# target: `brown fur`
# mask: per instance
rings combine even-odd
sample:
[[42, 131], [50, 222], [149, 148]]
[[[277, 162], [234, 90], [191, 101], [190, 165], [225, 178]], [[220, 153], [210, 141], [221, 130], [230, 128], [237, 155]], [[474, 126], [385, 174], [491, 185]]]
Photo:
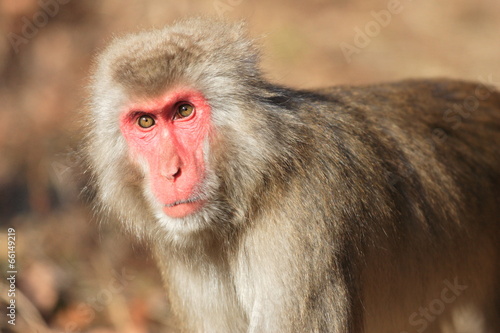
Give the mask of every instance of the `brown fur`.
[[[294, 90], [265, 82], [257, 66], [257, 53], [245, 35], [243, 26], [194, 18], [160, 30], [145, 32], [115, 40], [98, 60], [92, 88], [86, 149], [101, 208], [118, 216], [127, 230], [152, 244], [173, 306], [186, 332], [360, 332], [462, 332], [468, 324], [471, 332], [499, 332], [500, 303], [499, 238], [500, 200], [500, 93], [482, 84], [443, 80], [418, 80], [358, 87], [338, 87], [313, 91]], [[209, 138], [207, 179], [201, 186], [209, 199], [202, 211], [183, 220], [156, 218], [143, 191], [145, 177], [134, 164], [118, 126], [117, 117], [127, 102], [154, 97], [175, 85], [191, 86], [204, 93], [212, 108], [213, 132]], [[466, 287], [450, 303], [449, 283]], [[419, 312], [430, 307], [439, 314]]]

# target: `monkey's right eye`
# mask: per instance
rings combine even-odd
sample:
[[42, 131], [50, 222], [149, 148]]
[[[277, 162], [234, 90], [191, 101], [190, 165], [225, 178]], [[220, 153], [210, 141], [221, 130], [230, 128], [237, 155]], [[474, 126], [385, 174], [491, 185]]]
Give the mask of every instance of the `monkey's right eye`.
[[137, 122], [140, 127], [143, 128], [149, 128], [155, 124], [155, 120], [150, 116], [146, 115], [142, 115], [144, 116], [139, 117]]

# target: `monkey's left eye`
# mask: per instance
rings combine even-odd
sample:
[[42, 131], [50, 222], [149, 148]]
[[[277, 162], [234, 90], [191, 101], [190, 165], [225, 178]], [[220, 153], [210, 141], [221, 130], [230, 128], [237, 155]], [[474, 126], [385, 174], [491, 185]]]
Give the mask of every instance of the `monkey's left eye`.
[[177, 107], [177, 111], [175, 117], [175, 119], [185, 118], [190, 116], [193, 112], [195, 107], [190, 104], [184, 103], [182, 104], [181, 104]]
[[137, 122], [140, 127], [145, 128], [149, 128], [155, 124], [155, 120], [150, 116], [146, 115], [140, 116]]

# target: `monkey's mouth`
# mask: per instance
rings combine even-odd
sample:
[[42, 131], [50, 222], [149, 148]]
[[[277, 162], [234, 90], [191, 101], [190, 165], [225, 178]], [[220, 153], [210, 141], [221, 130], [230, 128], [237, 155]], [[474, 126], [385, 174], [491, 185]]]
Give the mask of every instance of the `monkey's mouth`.
[[183, 204], [187, 204], [199, 201], [202, 199], [198, 196], [184, 200], [179, 200], [169, 204], [165, 204], [164, 207], [168, 208], [177, 206]]

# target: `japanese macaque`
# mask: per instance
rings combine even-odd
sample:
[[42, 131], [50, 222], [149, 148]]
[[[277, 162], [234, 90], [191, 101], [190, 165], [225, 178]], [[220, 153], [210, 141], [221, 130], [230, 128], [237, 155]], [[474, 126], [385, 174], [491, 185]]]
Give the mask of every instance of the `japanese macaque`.
[[88, 116], [86, 151], [100, 211], [112, 213], [124, 229], [151, 245], [165, 284], [181, 332], [348, 332], [352, 333], [451, 332], [500, 332], [500, 93], [489, 85], [448, 80], [413, 80], [364, 86], [345, 86], [314, 90], [296, 90], [267, 82], [258, 67], [258, 53], [243, 24], [198, 18], [181, 21], [164, 29], [143, 32], [116, 39], [98, 58], [92, 80]]

